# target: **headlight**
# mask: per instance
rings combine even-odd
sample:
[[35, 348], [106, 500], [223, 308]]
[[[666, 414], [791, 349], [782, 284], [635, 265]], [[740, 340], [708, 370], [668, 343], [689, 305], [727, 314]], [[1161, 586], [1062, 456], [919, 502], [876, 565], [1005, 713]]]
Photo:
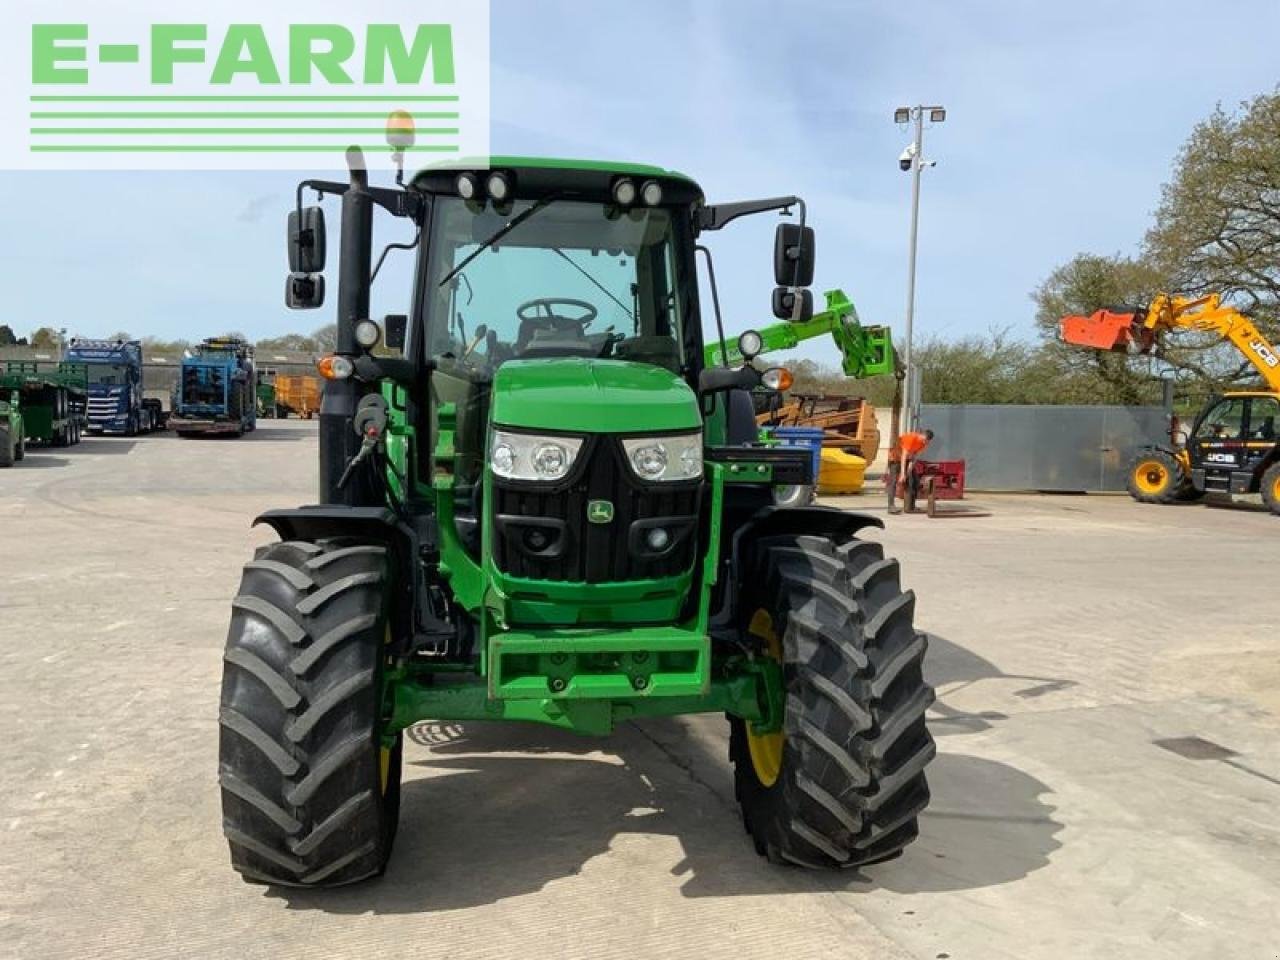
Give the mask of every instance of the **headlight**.
[[372, 320], [362, 320], [355, 327], [354, 336], [359, 345], [367, 349], [371, 349], [377, 345], [381, 335], [381, 331], [377, 323]]
[[749, 330], [740, 335], [738, 342], [738, 349], [744, 359], [750, 361], [763, 351], [763, 338], [756, 330]]
[[636, 476], [645, 481], [662, 482], [680, 481], [701, 478], [703, 471], [701, 433], [680, 435], [624, 438], [622, 441], [627, 460]]
[[495, 430], [492, 437], [490, 449], [490, 465], [495, 475], [507, 479], [550, 482], [560, 480], [568, 475], [583, 444], [583, 438], [573, 437], [528, 435]]

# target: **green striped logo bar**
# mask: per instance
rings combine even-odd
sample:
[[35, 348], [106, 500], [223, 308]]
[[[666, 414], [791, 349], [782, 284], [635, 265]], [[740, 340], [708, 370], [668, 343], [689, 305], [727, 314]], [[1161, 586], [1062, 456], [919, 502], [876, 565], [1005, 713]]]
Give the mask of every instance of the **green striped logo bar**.
[[[234, 0], [217, 4], [216, 19], [177, 23], [163, 14], [153, 22], [135, 13], [102, 13], [99, 3], [59, 3], [58, 22], [48, 22], [48, 4], [16, 0], [25, 29], [4, 32], [0, 47], [0, 70], [12, 70], [0, 94], [0, 122], [8, 127], [0, 142], [0, 168], [212, 169], [342, 168], [347, 147], [362, 147], [370, 167], [391, 166], [396, 152], [421, 158], [420, 163], [451, 156], [487, 157], [489, 122], [488, 3], [423, 1], [407, 8], [400, 2], [370, 0], [360, 6], [358, 21], [346, 16], [351, 7], [321, 0], [307, 6], [307, 23], [263, 18], [263, 5]], [[387, 134], [391, 115], [395, 116], [394, 153]], [[416, 22], [401, 20], [410, 8]]]

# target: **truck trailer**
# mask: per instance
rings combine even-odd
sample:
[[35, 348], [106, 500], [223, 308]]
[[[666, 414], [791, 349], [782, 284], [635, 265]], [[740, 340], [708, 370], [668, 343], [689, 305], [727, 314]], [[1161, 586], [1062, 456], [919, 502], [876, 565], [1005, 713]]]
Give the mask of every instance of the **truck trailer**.
[[26, 443], [37, 443], [53, 447], [67, 447], [79, 442], [85, 425], [86, 369], [82, 364], [64, 363], [57, 365], [56, 369], [42, 370], [37, 362], [9, 362], [0, 378], [0, 394], [15, 394], [23, 417], [23, 435]]
[[183, 356], [169, 424], [180, 436], [224, 434], [239, 436], [256, 428], [256, 377], [252, 346], [236, 337], [207, 338]]
[[91, 433], [111, 433], [132, 436], [163, 428], [163, 412], [161, 403], [143, 396], [143, 353], [141, 341], [99, 340], [73, 338], [66, 352], [65, 362], [85, 365], [87, 374], [87, 430]]

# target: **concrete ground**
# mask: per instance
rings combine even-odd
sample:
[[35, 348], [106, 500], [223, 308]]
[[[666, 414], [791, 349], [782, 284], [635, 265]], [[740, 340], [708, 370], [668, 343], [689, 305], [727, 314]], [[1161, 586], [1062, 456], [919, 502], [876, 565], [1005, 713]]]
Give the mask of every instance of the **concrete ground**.
[[[224, 631], [240, 565], [270, 534], [247, 527], [255, 511], [313, 499], [315, 426], [271, 421], [243, 441], [90, 439], [74, 449], [38, 452], [0, 478], [0, 957], [111, 958], [568, 957], [1117, 958], [1277, 958], [1280, 876], [1280, 632], [1276, 628], [1275, 581], [1280, 522], [1255, 510], [1140, 506], [1123, 497], [978, 497], [990, 517], [892, 517], [882, 535], [919, 597], [918, 625], [933, 635], [929, 670], [940, 696], [931, 724], [941, 752], [930, 773], [934, 797], [919, 839], [901, 859], [855, 874], [815, 874], [769, 866], [752, 852], [733, 807], [723, 719], [710, 717], [627, 726], [609, 741], [585, 740], [533, 727], [427, 724], [411, 731], [399, 844], [384, 880], [337, 892], [277, 892], [244, 884], [231, 872], [219, 830], [215, 723]], [[841, 506], [881, 510], [878, 496], [841, 501]]]

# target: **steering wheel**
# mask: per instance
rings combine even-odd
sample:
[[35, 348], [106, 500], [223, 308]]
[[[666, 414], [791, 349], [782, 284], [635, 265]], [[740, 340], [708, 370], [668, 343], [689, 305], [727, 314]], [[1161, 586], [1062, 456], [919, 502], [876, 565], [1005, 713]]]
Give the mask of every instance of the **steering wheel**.
[[[552, 330], [557, 333], [575, 333], [581, 335], [599, 313], [594, 304], [584, 300], [574, 300], [570, 297], [540, 297], [535, 300], [527, 300], [516, 308], [516, 316], [520, 318], [520, 334], [517, 339], [517, 346], [525, 346], [533, 338], [536, 330]], [[561, 312], [565, 307], [577, 311], [577, 316]]]

